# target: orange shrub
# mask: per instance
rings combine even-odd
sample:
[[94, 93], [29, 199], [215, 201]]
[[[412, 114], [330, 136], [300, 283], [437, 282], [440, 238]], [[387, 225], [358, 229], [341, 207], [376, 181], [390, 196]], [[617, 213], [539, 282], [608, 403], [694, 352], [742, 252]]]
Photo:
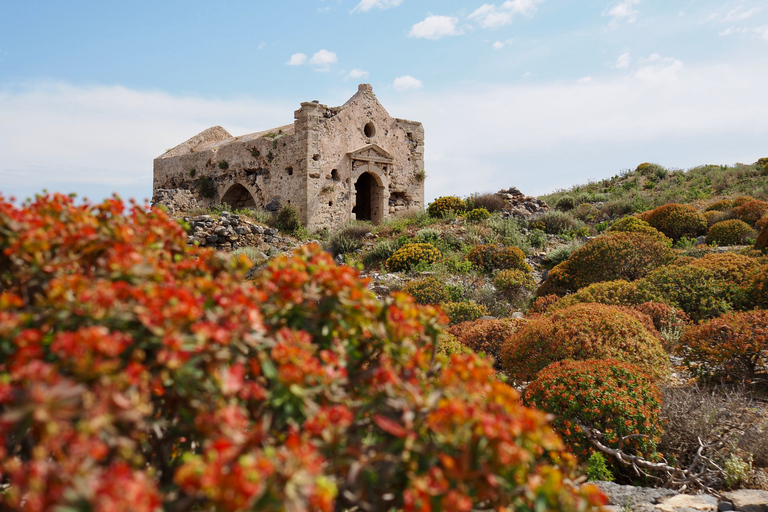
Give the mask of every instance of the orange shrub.
[[[331, 256], [316, 245], [301, 247], [292, 257], [276, 257], [249, 282], [243, 279], [250, 262], [210, 250], [187, 246], [183, 229], [163, 212], [125, 206], [116, 198], [95, 206], [55, 194], [17, 207], [0, 198], [0, 473], [9, 486], [2, 491], [2, 510], [191, 510], [330, 511], [347, 509], [448, 511], [477, 508], [534, 509], [534, 505], [563, 510], [589, 508], [590, 489], [578, 490], [561, 441], [548, 426], [545, 414], [522, 407], [517, 391], [497, 379], [491, 365], [476, 355], [435, 356], [443, 318], [436, 308], [415, 305], [406, 294], [395, 294], [384, 303], [377, 300], [353, 267], [335, 265]], [[476, 466], [464, 464], [468, 453]]]
[[710, 228], [714, 225], [718, 223], [726, 220], [730, 220], [734, 217], [731, 211], [718, 211], [715, 210], [711, 211], [706, 211], [702, 213], [707, 222], [707, 226]]
[[648, 301], [634, 306], [633, 307], [639, 311], [647, 315], [652, 319], [654, 326], [657, 331], [682, 330], [691, 323], [690, 317], [683, 311], [679, 309], [661, 302]]
[[533, 301], [530, 308], [528, 312], [530, 314], [539, 314], [546, 313], [560, 298], [560, 296], [555, 294], [551, 294], [538, 297]]
[[754, 258], [740, 254], [732, 253], [709, 253], [700, 258], [692, 260], [689, 264], [694, 266], [711, 270], [717, 279], [733, 284], [740, 287], [745, 287], [749, 285], [760, 270], [761, 266], [760, 262]]
[[720, 212], [728, 210], [733, 207], [734, 201], [729, 199], [723, 199], [713, 203], [709, 205], [705, 208], [704, 212], [718, 211]]
[[475, 352], [484, 353], [494, 359], [495, 366], [499, 367], [499, 358], [502, 346], [506, 339], [524, 324], [526, 320], [504, 318], [506, 319], [480, 319], [457, 324], [448, 329], [448, 333], [456, 337], [458, 341]]
[[707, 225], [705, 217], [695, 208], [686, 204], [671, 203], [657, 207], [649, 213], [645, 220], [650, 225], [674, 240], [678, 240], [683, 237], [696, 237], [706, 233]]
[[759, 231], [763, 229], [767, 224], [768, 226], [768, 215], [763, 215], [755, 224], [755, 229]]
[[768, 212], [768, 202], [760, 200], [751, 200], [734, 209], [737, 218], [747, 223], [752, 226], [754, 226], [756, 222]]
[[756, 234], [755, 230], [748, 224], [741, 220], [734, 219], [719, 222], [711, 226], [707, 234], [706, 243], [709, 245], [714, 244], [720, 246], [743, 245], [748, 238], [754, 238]]
[[545, 282], [544, 289], [540, 288], [537, 294], [542, 295], [552, 293], [572, 292], [590, 284], [603, 281], [624, 280], [631, 281], [641, 278], [654, 269], [669, 262], [674, 258], [674, 254], [667, 244], [656, 237], [641, 233], [616, 232], [593, 239], [572, 253], [570, 257], [550, 271]]
[[768, 226], [761, 229], [755, 242], [755, 248], [764, 251], [768, 248]]
[[[661, 457], [655, 450], [662, 434], [661, 403], [661, 394], [652, 380], [637, 367], [614, 359], [590, 359], [583, 361], [566, 360], [554, 363], [546, 367], [526, 389], [524, 398], [526, 403], [554, 415], [554, 425], [567, 444], [584, 464], [595, 450], [582, 431], [580, 425], [599, 430], [604, 435], [603, 444], [655, 461]], [[610, 467], [614, 474], [623, 472], [630, 479], [636, 475], [616, 462]], [[622, 443], [624, 436], [633, 436]]]
[[739, 381], [752, 380], [757, 376], [757, 369], [768, 363], [768, 311], [762, 310], [731, 313], [688, 328], [681, 339], [681, 345], [685, 363], [696, 374], [708, 377], [721, 377]]
[[748, 202], [754, 200], [754, 198], [750, 196], [740, 196], [733, 200], [732, 207], [734, 209], [739, 207]]
[[546, 366], [554, 362], [569, 359], [578, 360], [613, 357], [622, 361], [635, 364], [657, 379], [666, 375], [668, 360], [658, 339], [646, 330], [641, 323], [618, 307], [598, 304], [579, 304], [533, 318], [507, 340], [502, 349], [501, 361], [503, 370], [516, 381], [529, 381]]

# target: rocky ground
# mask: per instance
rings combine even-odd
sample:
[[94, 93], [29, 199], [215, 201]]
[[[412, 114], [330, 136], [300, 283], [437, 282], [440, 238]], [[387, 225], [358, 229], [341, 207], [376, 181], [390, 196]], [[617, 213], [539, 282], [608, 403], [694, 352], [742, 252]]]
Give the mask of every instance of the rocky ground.
[[768, 512], [768, 491], [762, 490], [740, 490], [728, 492], [724, 492], [719, 496], [701, 494], [697, 495], [681, 494], [671, 490], [662, 488], [649, 488], [626, 485], [618, 485], [611, 482], [595, 482], [598, 486], [610, 500], [609, 512], [723, 512], [727, 511], [750, 512]]

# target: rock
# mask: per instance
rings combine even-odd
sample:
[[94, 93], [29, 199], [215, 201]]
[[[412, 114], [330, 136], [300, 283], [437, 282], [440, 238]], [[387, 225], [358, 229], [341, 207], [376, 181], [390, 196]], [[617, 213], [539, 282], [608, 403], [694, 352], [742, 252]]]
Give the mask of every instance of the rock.
[[663, 501], [655, 507], [655, 511], [666, 512], [717, 512], [718, 508], [718, 500], [714, 496], [704, 495], [677, 495]]
[[670, 489], [636, 487], [628, 485], [621, 485], [610, 482], [592, 482], [608, 497], [610, 505], [615, 505], [621, 507], [628, 505], [636, 512], [653, 512], [656, 504], [678, 494]]
[[738, 490], [736, 491], [723, 493], [723, 498], [731, 502], [735, 510], [741, 512], [768, 512], [768, 491], [760, 490]]
[[157, 189], [151, 203], [152, 206], [164, 206], [171, 214], [177, 211], [187, 211], [198, 207], [197, 199], [192, 194], [190, 190], [184, 189]]

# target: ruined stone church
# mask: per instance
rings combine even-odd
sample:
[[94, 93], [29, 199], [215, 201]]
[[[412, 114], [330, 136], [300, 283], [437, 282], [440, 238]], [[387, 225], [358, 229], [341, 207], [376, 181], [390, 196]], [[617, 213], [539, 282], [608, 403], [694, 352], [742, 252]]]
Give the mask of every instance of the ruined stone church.
[[210, 128], [154, 159], [154, 189], [188, 189], [206, 206], [225, 203], [235, 207], [259, 208], [275, 211], [287, 204], [295, 205], [303, 223], [311, 230], [337, 227], [350, 220], [369, 220], [376, 224], [388, 218], [424, 210], [424, 130], [421, 123], [391, 117], [377, 99], [370, 85], [361, 83], [356, 94], [340, 107], [328, 107], [316, 101], [303, 103], [294, 114], [295, 121], [291, 124], [256, 133], [234, 137], [220, 126]]

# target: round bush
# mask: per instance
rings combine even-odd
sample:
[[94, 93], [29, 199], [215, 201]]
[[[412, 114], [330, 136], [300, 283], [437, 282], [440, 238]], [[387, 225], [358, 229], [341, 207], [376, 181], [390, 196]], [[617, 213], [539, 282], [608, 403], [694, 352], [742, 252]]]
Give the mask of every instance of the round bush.
[[751, 226], [754, 226], [756, 222], [768, 212], [768, 202], [759, 200], [751, 200], [734, 209], [737, 218], [747, 223]]
[[443, 355], [449, 358], [455, 354], [459, 355], [468, 354], [472, 354], [473, 352], [470, 348], [458, 341], [454, 335], [445, 334], [439, 339], [438, 346], [438, 353]]
[[695, 321], [716, 317], [733, 309], [734, 304], [739, 298], [733, 286], [721, 279], [710, 269], [692, 265], [671, 265], [655, 270], [638, 283], [638, 292], [647, 296], [655, 296], [661, 301], [683, 310]]
[[649, 301], [633, 306], [635, 309], [647, 315], [652, 319], [655, 329], [660, 332], [674, 330], [682, 332], [685, 327], [691, 323], [690, 317], [682, 310], [661, 302]]
[[733, 215], [732, 210], [724, 211], [718, 211], [714, 210], [712, 211], [705, 211], [703, 214], [707, 222], [708, 227], [710, 228], [714, 225], [720, 222], [733, 219]]
[[610, 232], [633, 232], [646, 234], [655, 237], [671, 246], [673, 241], [655, 228], [651, 226], [646, 222], [634, 216], [626, 216], [614, 223], [607, 231]]
[[465, 212], [465, 203], [461, 198], [454, 196], [444, 196], [436, 199], [427, 207], [427, 212], [430, 217], [441, 218], [450, 212], [458, 214]]
[[405, 245], [396, 251], [392, 255], [387, 261], [387, 265], [388, 269], [395, 272], [402, 271], [410, 271], [413, 266], [423, 262], [431, 264], [437, 262], [442, 256], [441, 252], [436, 248], [430, 244], [424, 243], [411, 243]]
[[490, 218], [490, 212], [483, 208], [476, 208], [466, 213], [466, 220], [473, 222], [478, 222]]
[[549, 234], [561, 234], [576, 231], [584, 227], [584, 223], [573, 216], [570, 212], [566, 212], [555, 210], [551, 210], [540, 214], [537, 214], [535, 218], [531, 218], [529, 225], [529, 229], [540, 229]]
[[741, 287], [748, 286], [760, 270], [761, 266], [760, 262], [754, 258], [745, 255], [733, 253], [708, 253], [702, 257], [692, 260], [689, 264], [694, 266], [708, 269], [712, 271], [717, 279]]
[[547, 312], [560, 298], [560, 296], [556, 294], [550, 294], [546, 295], [540, 296], [533, 301], [528, 312], [530, 314], [542, 314]]
[[517, 300], [523, 298], [528, 293], [535, 289], [536, 285], [535, 281], [530, 273], [515, 269], [506, 269], [498, 272], [494, 278], [494, 286], [503, 296], [509, 300]]
[[618, 307], [598, 304], [579, 304], [552, 312], [532, 319], [516, 333], [511, 336], [503, 347], [501, 359], [503, 370], [516, 381], [527, 381], [535, 378], [536, 374], [549, 364], [567, 359], [579, 360], [612, 357], [628, 363], [635, 364], [657, 380], [666, 375], [668, 359], [658, 339], [648, 332], [639, 321]]
[[666, 174], [666, 169], [660, 165], [652, 163], [645, 162], [638, 165], [634, 172], [636, 172], [643, 176], [662, 176]]
[[459, 342], [475, 352], [483, 353], [495, 359], [495, 366], [499, 367], [499, 358], [502, 346], [506, 339], [519, 329], [526, 321], [521, 319], [508, 319], [481, 319], [459, 323], [449, 328], [448, 333], [456, 337]]
[[[602, 442], [612, 448], [619, 448], [623, 436], [638, 436], [629, 438], [621, 446], [623, 451], [651, 460], [660, 459], [656, 447], [662, 436], [661, 403], [661, 394], [651, 379], [637, 367], [614, 359], [590, 359], [583, 361], [570, 360], [553, 363], [541, 371], [525, 392], [525, 403], [554, 415], [553, 424], [566, 443], [584, 464], [594, 450], [579, 425], [601, 431], [605, 436]], [[622, 467], [616, 461], [613, 469], [621, 473]]]
[[472, 248], [466, 258], [477, 268], [490, 272], [495, 270], [512, 269], [521, 270], [525, 272], [531, 272], [532, 268], [526, 261], [526, 257], [522, 250], [516, 247], [499, 247], [495, 245], [480, 245]]
[[615, 280], [595, 283], [580, 289], [574, 293], [561, 298], [552, 307], [552, 309], [561, 309], [572, 306], [579, 303], [598, 303], [608, 305], [623, 306], [637, 304], [651, 298], [639, 292], [637, 282], [630, 282], [623, 280]]
[[484, 316], [488, 316], [490, 313], [487, 307], [481, 304], [478, 304], [473, 301], [466, 302], [448, 302], [443, 304], [442, 308], [448, 318], [451, 325], [455, 325], [464, 322], [476, 320]]
[[756, 239], [755, 244], [755, 248], [764, 251], [768, 248], [768, 226], [761, 229]]
[[730, 210], [734, 206], [734, 201], [729, 199], [722, 199], [711, 204], [706, 207], [704, 211], [707, 212], [714, 211], [718, 211], [722, 212], [723, 211]]
[[556, 200], [555, 207], [556, 209], [562, 211], [569, 211], [573, 210], [576, 206], [576, 201], [574, 197], [569, 195], [565, 195]]
[[[332, 256], [315, 244], [299, 248], [293, 256], [277, 256], [248, 283], [246, 259], [188, 245], [182, 227], [162, 212], [109, 199], [96, 207], [63, 195], [45, 196], [18, 207], [0, 198], [0, 411], [0, 472], [3, 476], [3, 510], [260, 510], [379, 510], [421, 508], [428, 502], [436, 510], [466, 510], [483, 507], [533, 509], [535, 503], [563, 510], [589, 509], [589, 494], [568, 483], [576, 478], [558, 437], [549, 429], [545, 415], [520, 405], [518, 392], [498, 380], [490, 363], [475, 355], [454, 355], [440, 367], [434, 365], [434, 353], [444, 319], [437, 308], [414, 305], [409, 296], [397, 293], [380, 303], [352, 267], [335, 265]], [[461, 470], [462, 453], [473, 453], [474, 468]], [[401, 457], [406, 439], [410, 457]]]
[[644, 220], [650, 225], [669, 237], [676, 241], [683, 237], [697, 237], [706, 233], [707, 227], [707, 223], [705, 217], [695, 208], [689, 205], [683, 204], [672, 203], [660, 206], [651, 211]]
[[733, 200], [732, 207], [733, 208], [735, 209], [747, 203], [756, 199], [750, 196], [740, 196]]
[[758, 231], [762, 230], [767, 224], [768, 226], [768, 215], [763, 215], [755, 224], [755, 229]]
[[405, 286], [404, 290], [412, 296], [417, 304], [428, 305], [438, 305], [448, 300], [450, 295], [446, 284], [439, 279], [433, 276], [429, 276], [424, 278], [412, 281]]
[[683, 334], [681, 345], [685, 364], [696, 374], [706, 377], [716, 377], [739, 381], [754, 380], [760, 368], [768, 362], [768, 311], [762, 310], [730, 313], [697, 325], [690, 326]]
[[755, 230], [748, 224], [741, 220], [734, 219], [719, 222], [713, 225], [708, 231], [706, 241], [708, 245], [714, 244], [720, 246], [743, 245], [747, 238], [754, 238], [756, 234]]
[[631, 281], [641, 278], [651, 271], [674, 259], [674, 254], [667, 244], [656, 237], [641, 233], [616, 232], [593, 239], [572, 253], [568, 260], [559, 264], [549, 272], [544, 289], [539, 288], [538, 295], [563, 291], [572, 292], [595, 282], [621, 280]]

